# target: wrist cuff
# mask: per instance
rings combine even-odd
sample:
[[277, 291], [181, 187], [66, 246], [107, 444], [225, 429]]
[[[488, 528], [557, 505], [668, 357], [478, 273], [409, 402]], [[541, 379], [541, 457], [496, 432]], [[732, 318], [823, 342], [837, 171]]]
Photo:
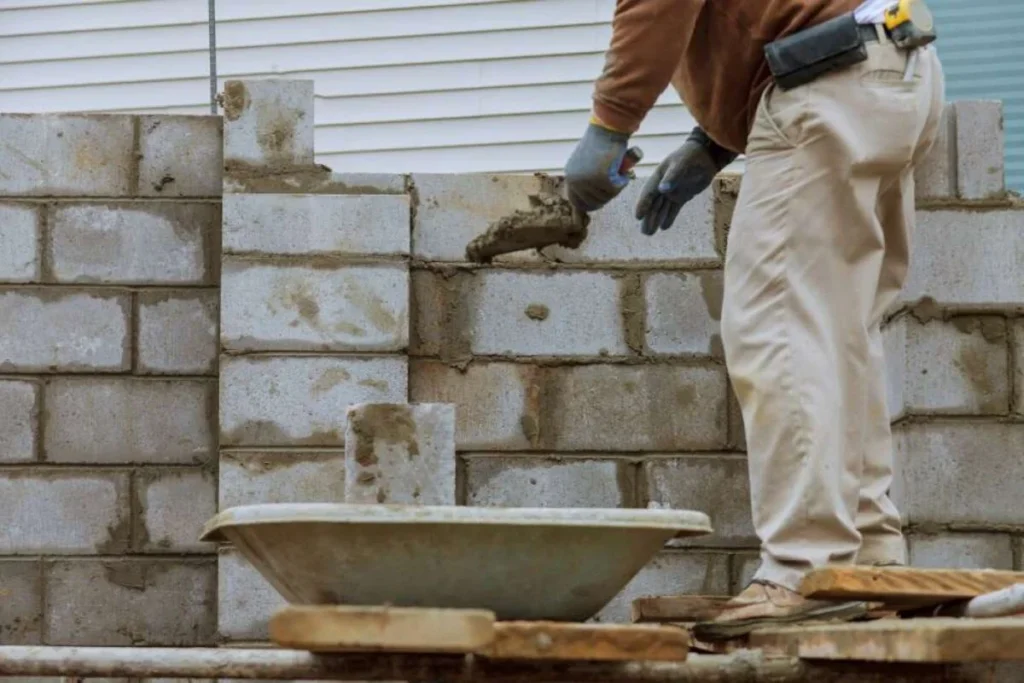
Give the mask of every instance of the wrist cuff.
[[719, 171], [736, 159], [738, 154], [718, 145], [699, 126], [694, 128], [688, 136], [687, 140], [696, 142], [707, 150], [717, 169]]

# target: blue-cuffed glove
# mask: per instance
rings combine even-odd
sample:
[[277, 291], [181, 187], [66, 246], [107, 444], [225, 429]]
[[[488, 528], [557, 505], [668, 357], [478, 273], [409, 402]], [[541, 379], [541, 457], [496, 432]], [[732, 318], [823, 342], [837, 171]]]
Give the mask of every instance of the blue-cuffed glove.
[[589, 213], [600, 209], [619, 194], [630, 181], [630, 177], [619, 172], [627, 150], [629, 135], [610, 130], [591, 122], [567, 162], [565, 169], [565, 178], [568, 200], [580, 211]]
[[636, 218], [641, 221], [641, 232], [649, 236], [670, 227], [685, 204], [708, 188], [719, 171], [733, 161], [738, 155], [717, 145], [698, 126], [690, 134], [682, 146], [665, 158], [645, 183], [636, 206]]

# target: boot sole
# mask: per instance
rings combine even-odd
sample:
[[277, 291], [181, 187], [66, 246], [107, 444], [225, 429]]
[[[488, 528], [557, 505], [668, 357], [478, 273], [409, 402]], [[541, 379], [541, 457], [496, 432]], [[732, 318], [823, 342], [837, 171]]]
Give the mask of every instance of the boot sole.
[[699, 640], [711, 642], [744, 636], [761, 627], [768, 627], [812, 621], [849, 621], [866, 616], [868, 612], [866, 603], [841, 603], [789, 615], [773, 617], [760, 617], [731, 621], [698, 623], [693, 628], [694, 636]]

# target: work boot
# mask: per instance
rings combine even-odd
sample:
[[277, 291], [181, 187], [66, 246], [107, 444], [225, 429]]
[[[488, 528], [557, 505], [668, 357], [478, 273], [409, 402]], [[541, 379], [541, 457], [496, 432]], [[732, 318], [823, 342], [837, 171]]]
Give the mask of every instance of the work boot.
[[807, 599], [796, 592], [784, 587], [767, 581], [755, 579], [745, 590], [730, 600], [713, 620], [696, 624], [693, 629], [694, 635], [699, 640], [712, 641], [743, 637], [757, 628], [786, 625], [809, 621], [850, 621], [867, 615], [867, 605], [862, 602], [837, 602]]

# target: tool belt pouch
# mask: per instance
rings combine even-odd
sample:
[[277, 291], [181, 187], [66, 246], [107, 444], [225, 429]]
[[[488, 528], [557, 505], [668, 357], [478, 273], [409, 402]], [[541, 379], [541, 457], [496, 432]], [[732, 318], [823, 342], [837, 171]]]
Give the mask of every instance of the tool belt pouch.
[[867, 60], [867, 49], [859, 26], [851, 12], [768, 44], [764, 48], [768, 64], [776, 82], [781, 89], [788, 90], [810, 82], [822, 74]]

